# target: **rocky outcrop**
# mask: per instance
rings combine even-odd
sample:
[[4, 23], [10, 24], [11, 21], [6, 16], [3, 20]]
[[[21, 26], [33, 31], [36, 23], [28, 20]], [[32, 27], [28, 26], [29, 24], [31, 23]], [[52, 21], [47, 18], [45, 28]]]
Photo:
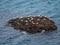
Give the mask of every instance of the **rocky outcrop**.
[[48, 31], [52, 31], [57, 30], [57, 26], [55, 25], [54, 21], [53, 21], [46, 17], [42, 16], [34, 16], [36, 17], [31, 16], [30, 17], [26, 17], [20, 18], [12, 19], [8, 21], [8, 24], [11, 24], [12, 27], [14, 27], [14, 29], [18, 30], [25, 31], [29, 33], [33, 33], [31, 34], [36, 33], [42, 32], [42, 30]]

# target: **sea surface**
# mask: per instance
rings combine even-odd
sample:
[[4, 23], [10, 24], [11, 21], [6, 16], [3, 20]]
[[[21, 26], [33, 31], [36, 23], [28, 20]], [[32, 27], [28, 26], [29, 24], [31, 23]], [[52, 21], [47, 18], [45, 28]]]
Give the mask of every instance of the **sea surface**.
[[[60, 45], [60, 0], [0, 0], [0, 45]], [[47, 16], [48, 17], [54, 21], [58, 28], [56, 31], [44, 33], [28, 34], [25, 34], [18, 30], [16, 30], [12, 27], [7, 25], [8, 20], [12, 19], [13, 18], [21, 17], [30, 16], [37, 16], [38, 15]]]

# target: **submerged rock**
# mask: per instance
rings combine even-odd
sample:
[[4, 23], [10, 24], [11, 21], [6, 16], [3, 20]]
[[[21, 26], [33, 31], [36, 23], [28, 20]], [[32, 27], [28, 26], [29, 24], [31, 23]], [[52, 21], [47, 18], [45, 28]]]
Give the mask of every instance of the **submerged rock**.
[[48, 31], [52, 31], [57, 30], [57, 26], [55, 25], [54, 21], [53, 21], [46, 17], [42, 16], [34, 16], [36, 17], [31, 16], [30, 17], [26, 17], [20, 18], [12, 19], [8, 21], [8, 24], [11, 24], [12, 27], [14, 27], [14, 29], [18, 30], [25, 31], [29, 33], [37, 33], [42, 32], [42, 30]]

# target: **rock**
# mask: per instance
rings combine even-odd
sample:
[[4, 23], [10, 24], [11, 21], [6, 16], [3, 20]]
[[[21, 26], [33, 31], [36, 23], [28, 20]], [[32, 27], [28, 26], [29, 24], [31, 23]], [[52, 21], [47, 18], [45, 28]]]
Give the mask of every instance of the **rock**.
[[48, 31], [52, 31], [57, 30], [57, 25], [56, 27], [55, 22], [46, 17], [42, 16], [34, 16], [36, 17], [31, 16], [30, 17], [26, 17], [20, 18], [12, 19], [8, 21], [8, 24], [11, 24], [12, 27], [14, 27], [14, 29], [23, 31], [27, 31], [26, 32], [34, 34], [34, 33], [38, 33], [42, 32], [42, 30]]

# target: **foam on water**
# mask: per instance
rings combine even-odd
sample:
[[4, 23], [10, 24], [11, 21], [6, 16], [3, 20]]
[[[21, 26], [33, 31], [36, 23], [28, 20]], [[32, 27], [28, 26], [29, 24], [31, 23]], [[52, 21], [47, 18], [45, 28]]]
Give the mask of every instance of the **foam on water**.
[[[60, 0], [0, 0], [0, 45], [60, 45]], [[5, 24], [7, 24], [7, 21], [10, 19], [19, 17], [24, 16], [22, 17], [27, 16], [31, 16], [29, 15], [35, 16], [39, 15], [46, 16], [50, 18], [55, 21], [56, 24], [58, 28], [57, 31], [45, 33], [41, 33], [33, 34], [29, 35], [31, 34], [22, 34], [24, 33], [26, 32], [24, 32], [22, 33], [22, 32], [18, 30], [13, 29], [13, 27], [6, 26]]]

